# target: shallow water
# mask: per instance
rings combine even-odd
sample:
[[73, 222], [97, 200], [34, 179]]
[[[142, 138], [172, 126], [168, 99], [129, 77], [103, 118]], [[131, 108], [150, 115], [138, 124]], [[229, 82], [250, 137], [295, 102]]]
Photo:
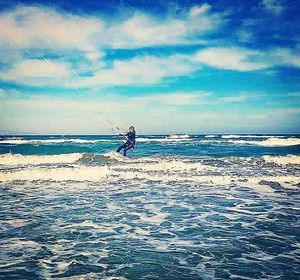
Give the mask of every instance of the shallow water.
[[296, 136], [227, 136], [214, 137], [194, 136], [187, 137], [147, 136], [140, 137], [137, 148], [126, 158], [112, 152], [122, 141], [110, 136], [74, 136], [70, 137], [50, 136], [11, 136], [0, 139], [1, 196], [0, 211], [0, 279], [94, 279], [297, 279], [300, 275], [299, 215], [300, 181], [300, 139]]

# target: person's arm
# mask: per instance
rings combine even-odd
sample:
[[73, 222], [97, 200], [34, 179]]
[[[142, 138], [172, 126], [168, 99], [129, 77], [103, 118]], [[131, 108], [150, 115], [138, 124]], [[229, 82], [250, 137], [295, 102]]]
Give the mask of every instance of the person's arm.
[[118, 134], [118, 136], [123, 136], [127, 137], [129, 132], [125, 133], [124, 134], [122, 133]]

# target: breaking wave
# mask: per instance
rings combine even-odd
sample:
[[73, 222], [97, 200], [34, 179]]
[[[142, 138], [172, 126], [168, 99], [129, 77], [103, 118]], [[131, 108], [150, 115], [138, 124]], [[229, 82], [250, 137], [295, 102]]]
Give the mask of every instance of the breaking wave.
[[175, 135], [170, 135], [166, 138], [171, 139], [185, 139], [190, 138], [190, 136], [186, 134], [173, 134]]
[[132, 169], [119, 166], [110, 167], [106, 165], [104, 166], [80, 166], [55, 168], [35, 168], [11, 171], [0, 174], [0, 181], [4, 182], [15, 181], [53, 181], [57, 182], [66, 181], [87, 182], [85, 181], [95, 182], [99, 182], [107, 184], [130, 181], [132, 183], [152, 183], [176, 184], [177, 186], [189, 184], [207, 184], [213, 186], [228, 186], [233, 184], [237, 184], [249, 187], [257, 190], [260, 192], [273, 192], [272, 187], [268, 187], [270, 182], [274, 184], [280, 184], [283, 188], [292, 189], [297, 189], [297, 184], [300, 180], [300, 176], [248, 176], [240, 177], [232, 175], [206, 175], [205, 172], [198, 172], [191, 176], [188, 171], [194, 168], [187, 165], [181, 169], [173, 163], [158, 165], [157, 164], [147, 165], [142, 168], [140, 166]]
[[0, 174], [0, 181], [11, 181], [15, 180], [30, 181], [39, 181], [37, 180], [46, 181], [93, 181], [97, 182], [101, 181], [109, 175], [112, 174], [107, 166], [103, 167], [94, 167], [76, 166], [78, 167], [66, 168], [67, 167], [59, 168], [35, 168], [23, 170], [19, 170], [12, 172], [7, 172]]
[[[221, 137], [224, 139], [239, 138], [272, 138], [275, 136], [270, 135], [222, 135]], [[284, 138], [284, 136], [276, 136], [278, 138]]]
[[0, 155], [0, 165], [7, 165], [11, 166], [20, 165], [29, 165], [50, 164], [69, 163], [73, 163], [75, 162], [81, 158], [83, 154], [79, 153], [66, 154], [54, 155], [30, 155], [12, 154], [8, 153], [10, 154], [6, 154]]
[[242, 140], [228, 140], [228, 143], [243, 145], [253, 145], [269, 147], [285, 146], [289, 146], [300, 145], [300, 139], [298, 138], [284, 138], [272, 137], [274, 138], [269, 138], [265, 140], [260, 141]]
[[[124, 182], [152, 184], [154, 182], [174, 185], [199, 184], [206, 184], [214, 186], [228, 186], [232, 184], [241, 184], [261, 191], [268, 192], [273, 191], [268, 182], [272, 182], [280, 185], [285, 188], [296, 188], [300, 178], [296, 173], [287, 175], [285, 171], [280, 169], [274, 170], [270, 169], [268, 164], [273, 163], [280, 165], [290, 165], [299, 164], [300, 156], [294, 156], [290, 155], [285, 157], [273, 156], [264, 156], [260, 158], [234, 158], [214, 159], [204, 158], [198, 159], [186, 157], [164, 157], [155, 156], [151, 157], [129, 158], [124, 157], [117, 153], [111, 152], [101, 155], [79, 154], [68, 154], [49, 156], [37, 156], [5, 155], [1, 156], [1, 163], [13, 166], [23, 165], [28, 167], [9, 169], [0, 173], [0, 181], [5, 182], [20, 180], [21, 181], [56, 181], [99, 182], [107, 184]], [[47, 164], [69, 163], [69, 166], [41, 166], [38, 164]], [[260, 166], [261, 172], [257, 170], [258, 163]], [[235, 172], [239, 167], [239, 173]]]
[[205, 138], [218, 138], [220, 136], [216, 135], [205, 135]]

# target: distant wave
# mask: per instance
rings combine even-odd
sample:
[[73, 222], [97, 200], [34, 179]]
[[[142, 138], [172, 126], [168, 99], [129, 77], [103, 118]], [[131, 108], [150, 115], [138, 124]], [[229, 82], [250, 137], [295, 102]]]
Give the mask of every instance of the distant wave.
[[94, 140], [78, 139], [2, 139], [1, 141], [0, 139], [0, 144], [40, 144], [63, 143], [67, 142], [74, 143], [89, 143], [106, 142], [110, 142], [113, 140], [101, 139]]
[[6, 154], [0, 155], [0, 165], [7, 165], [11, 166], [22, 165], [29, 165], [50, 164], [69, 163], [73, 163], [75, 162], [81, 158], [83, 154], [79, 153], [71, 153], [71, 154], [49, 155], [32, 155], [10, 154]]
[[[230, 139], [247, 138], [273, 138], [275, 137], [271, 135], [267, 136], [269, 135], [222, 135], [221, 138], [226, 139]], [[282, 138], [285, 136], [276, 136], [276, 138]]]
[[285, 146], [289, 146], [300, 145], [300, 139], [298, 138], [285, 138], [287, 139], [275, 137], [273, 138], [269, 138], [265, 140], [261, 141], [241, 140], [228, 140], [228, 142], [234, 144], [249, 145], [253, 145], [269, 147]]
[[186, 134], [173, 134], [175, 135], [170, 135], [166, 138], [169, 139], [185, 139], [190, 138], [190, 136]]
[[192, 140], [192, 138], [186, 137], [178, 138], [174, 137], [170, 138], [169, 137], [163, 138], [147, 138], [139, 137], [135, 140], [137, 140], [137, 142], [177, 142], [188, 141]]
[[220, 136], [217, 135], [205, 135], [205, 138], [216, 138]]

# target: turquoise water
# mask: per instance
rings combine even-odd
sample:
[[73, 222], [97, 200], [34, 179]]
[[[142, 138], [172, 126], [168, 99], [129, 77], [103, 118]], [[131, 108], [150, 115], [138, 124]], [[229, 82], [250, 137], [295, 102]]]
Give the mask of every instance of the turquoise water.
[[299, 215], [300, 181], [300, 137], [296, 135], [163, 135], [157, 136], [145, 135], [138, 138], [136, 149], [125, 158], [114, 152], [123, 140], [112, 136], [1, 136], [0, 144], [0, 279], [296, 279], [300, 277]]

